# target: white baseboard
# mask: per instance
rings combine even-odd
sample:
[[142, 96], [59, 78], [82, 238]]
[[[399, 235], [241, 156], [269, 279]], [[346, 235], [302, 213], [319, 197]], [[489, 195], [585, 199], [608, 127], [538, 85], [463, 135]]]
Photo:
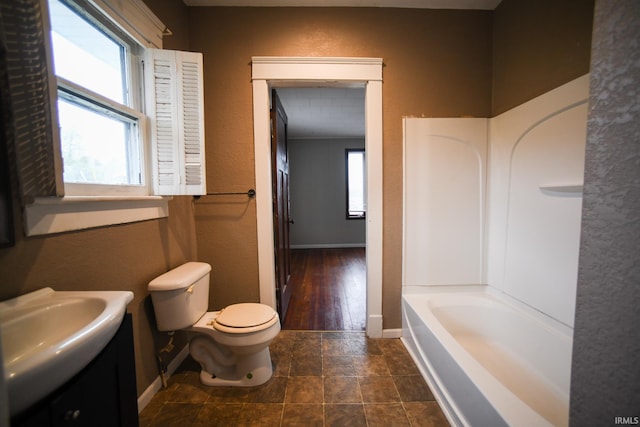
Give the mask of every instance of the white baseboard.
[[365, 248], [367, 243], [338, 243], [336, 244], [312, 244], [290, 245], [291, 249], [313, 249], [334, 248]]
[[367, 336], [371, 338], [382, 338], [383, 329], [382, 324], [383, 326], [383, 318], [381, 314], [377, 315], [373, 315], [369, 314], [367, 320], [367, 324], [366, 328]]
[[[160, 374], [156, 378], [138, 398], [138, 413], [141, 413], [144, 408], [148, 405], [153, 397], [162, 387], [162, 380]], [[168, 379], [176, 370], [189, 354], [189, 345], [187, 344], [168, 365], [167, 368], [166, 378]]]
[[402, 336], [402, 329], [400, 328], [398, 329], [383, 329], [382, 334], [382, 338], [401, 338]]

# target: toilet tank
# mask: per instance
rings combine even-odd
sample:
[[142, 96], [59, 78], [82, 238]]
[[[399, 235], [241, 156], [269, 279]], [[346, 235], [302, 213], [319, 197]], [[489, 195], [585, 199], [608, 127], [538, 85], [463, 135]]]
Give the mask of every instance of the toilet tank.
[[174, 331], [190, 327], [208, 310], [209, 284], [211, 267], [208, 263], [196, 262], [188, 262], [156, 278], [149, 283], [148, 288], [151, 295], [158, 331]]

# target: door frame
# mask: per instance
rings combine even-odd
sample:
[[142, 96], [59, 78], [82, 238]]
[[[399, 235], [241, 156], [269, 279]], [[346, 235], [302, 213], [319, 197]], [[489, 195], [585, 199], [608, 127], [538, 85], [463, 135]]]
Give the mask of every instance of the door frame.
[[255, 171], [259, 283], [261, 303], [276, 307], [275, 287], [276, 283], [274, 249], [271, 174], [270, 90], [274, 87], [335, 86], [340, 87], [365, 86], [365, 140], [367, 179], [366, 255], [367, 320], [366, 325], [367, 336], [381, 339], [383, 330], [382, 305], [383, 192], [382, 169], [383, 164], [382, 149], [383, 134], [382, 121], [382, 58], [288, 57], [262, 57], [252, 57], [252, 73]]

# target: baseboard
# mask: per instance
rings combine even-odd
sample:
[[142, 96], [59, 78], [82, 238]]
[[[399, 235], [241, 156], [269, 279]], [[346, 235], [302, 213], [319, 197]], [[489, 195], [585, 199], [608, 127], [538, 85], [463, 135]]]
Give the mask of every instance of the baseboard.
[[403, 330], [401, 328], [397, 329], [383, 329], [382, 334], [382, 338], [401, 338]]
[[382, 338], [383, 327], [383, 318], [381, 314], [375, 315], [369, 314], [367, 320], [367, 324], [366, 328], [367, 336], [371, 338]]
[[[155, 394], [162, 389], [162, 380], [160, 374], [156, 378], [138, 398], [138, 413], [140, 413], [149, 403]], [[187, 344], [168, 365], [167, 368], [166, 379], [168, 379], [177, 369], [184, 360], [185, 360], [189, 353], [189, 346]]]
[[294, 245], [290, 245], [291, 249], [308, 249], [341, 248], [365, 248], [367, 243], [338, 243], [336, 244], [308, 244]]

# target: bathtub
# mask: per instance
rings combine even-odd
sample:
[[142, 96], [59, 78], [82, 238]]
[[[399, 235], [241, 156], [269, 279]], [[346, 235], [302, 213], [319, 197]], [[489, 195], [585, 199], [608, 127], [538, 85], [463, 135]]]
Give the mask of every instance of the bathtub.
[[435, 395], [450, 423], [457, 426], [568, 426], [572, 332], [570, 328], [485, 286], [406, 286], [403, 292], [403, 341]]

